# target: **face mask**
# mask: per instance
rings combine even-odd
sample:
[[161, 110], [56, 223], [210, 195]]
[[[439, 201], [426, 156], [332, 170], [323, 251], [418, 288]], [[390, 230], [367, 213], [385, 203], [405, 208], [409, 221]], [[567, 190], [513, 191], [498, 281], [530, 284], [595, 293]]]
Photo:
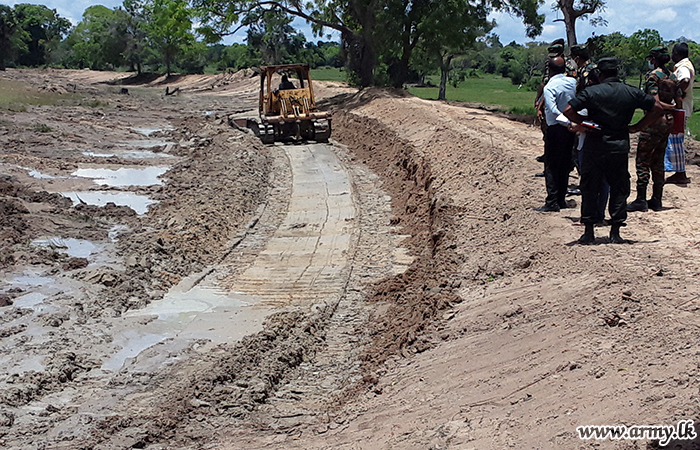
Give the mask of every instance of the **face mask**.
[[652, 70], [656, 67], [652, 64], [651, 60], [649, 60], [647, 61], [648, 69]]

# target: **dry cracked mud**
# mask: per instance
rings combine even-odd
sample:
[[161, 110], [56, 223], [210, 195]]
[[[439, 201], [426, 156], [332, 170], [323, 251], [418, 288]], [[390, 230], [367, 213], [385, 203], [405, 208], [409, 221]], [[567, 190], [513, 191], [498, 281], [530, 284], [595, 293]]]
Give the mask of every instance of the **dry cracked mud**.
[[[0, 447], [15, 449], [348, 449], [657, 448], [656, 440], [588, 441], [577, 438], [576, 426], [602, 424], [672, 424], [697, 417], [700, 364], [698, 343], [699, 243], [695, 230], [700, 201], [696, 186], [667, 186], [664, 211], [631, 214], [625, 233], [632, 245], [610, 245], [603, 236], [590, 248], [574, 245], [580, 231], [576, 208], [549, 215], [533, 211], [545, 194], [534, 157], [542, 151], [539, 129], [487, 111], [413, 98], [403, 92], [378, 90], [355, 91], [339, 83], [317, 83], [317, 94], [334, 112], [334, 140], [329, 144], [263, 145], [250, 134], [229, 125], [229, 116], [254, 115], [257, 83], [250, 72], [134, 81], [121, 73], [48, 70], [8, 70], [0, 75], [1, 86], [35, 100], [6, 106], [0, 124]], [[700, 448], [696, 442], [676, 441], [670, 448]], [[700, 173], [692, 164], [688, 175]]]

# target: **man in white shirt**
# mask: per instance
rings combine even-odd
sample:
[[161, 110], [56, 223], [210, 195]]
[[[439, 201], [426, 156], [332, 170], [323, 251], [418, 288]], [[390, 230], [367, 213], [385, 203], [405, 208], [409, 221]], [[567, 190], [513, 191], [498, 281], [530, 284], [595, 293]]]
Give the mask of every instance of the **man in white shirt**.
[[[680, 84], [680, 88], [682, 92], [682, 108], [685, 113], [685, 126], [693, 111], [693, 86], [695, 75], [695, 69], [688, 58], [689, 52], [687, 43], [679, 43], [674, 46], [672, 52], [672, 59], [675, 64], [675, 75]], [[685, 185], [689, 183], [690, 181], [685, 172], [685, 164], [684, 133], [678, 133], [669, 135], [665, 158], [665, 170], [676, 172], [675, 174], [667, 178], [665, 182], [668, 183]]]
[[565, 197], [567, 193], [568, 181], [575, 135], [569, 128], [568, 124], [561, 123], [557, 119], [562, 113], [570, 100], [576, 96], [577, 78], [566, 76], [566, 63], [563, 57], [559, 56], [549, 60], [550, 79], [544, 88], [543, 94], [547, 127], [545, 151], [545, 178], [547, 193], [544, 207], [537, 209], [544, 212], [555, 212], [567, 207]]

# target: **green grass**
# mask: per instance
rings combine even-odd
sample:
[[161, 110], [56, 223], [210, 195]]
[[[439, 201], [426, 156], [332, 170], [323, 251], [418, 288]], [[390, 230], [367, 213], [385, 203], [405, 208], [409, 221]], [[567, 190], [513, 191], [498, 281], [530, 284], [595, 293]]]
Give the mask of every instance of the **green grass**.
[[49, 92], [41, 92], [24, 84], [10, 80], [4, 79], [0, 79], [0, 110], [20, 112], [26, 111], [26, 105], [58, 105], [63, 104], [68, 100], [72, 100], [75, 96], [72, 94], [61, 94]]
[[32, 127], [33, 131], [41, 133], [44, 133], [53, 131], [53, 129], [49, 126], [45, 124], [41, 123], [42, 124], [36, 124]]
[[[499, 75], [486, 74], [478, 78], [469, 78], [459, 84], [457, 88], [447, 85], [446, 96], [447, 101], [469, 102], [492, 106], [497, 110], [513, 112], [517, 114], [535, 114], [534, 103], [536, 93], [529, 90], [524, 86], [519, 89], [517, 85], [513, 85], [510, 80]], [[438, 99], [438, 87], [413, 87], [408, 90], [416, 96], [426, 99]], [[431, 80], [435, 83], [439, 80]]]
[[325, 66], [310, 70], [311, 74], [312, 80], [329, 81], [340, 81], [347, 82], [347, 72], [338, 68], [331, 67], [327, 66]]

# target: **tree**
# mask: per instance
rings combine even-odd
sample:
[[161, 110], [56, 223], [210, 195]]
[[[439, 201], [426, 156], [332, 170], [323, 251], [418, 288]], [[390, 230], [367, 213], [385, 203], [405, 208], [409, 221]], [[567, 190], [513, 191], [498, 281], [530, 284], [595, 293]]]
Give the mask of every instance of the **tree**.
[[5, 5], [0, 5], [0, 70], [5, 70], [6, 61], [13, 60], [18, 52], [23, 50], [26, 51], [26, 45], [22, 38], [25, 33], [20, 27], [15, 16], [13, 9]]
[[[444, 0], [435, 4], [430, 14], [426, 15], [419, 26], [422, 36], [421, 45], [426, 55], [432, 55], [437, 61], [441, 74], [438, 99], [445, 100], [446, 96], [446, 88], [453, 58], [472, 48], [476, 42], [477, 38], [486, 35], [495, 24], [487, 19], [488, 11], [483, 5], [473, 5], [470, 1], [460, 0]], [[451, 26], [445, 26], [444, 17], [448, 17], [451, 22]]]
[[250, 22], [247, 34], [247, 43], [254, 49], [259, 51], [264, 63], [274, 65], [292, 61], [286, 61], [290, 55], [294, 55], [304, 48], [306, 40], [303, 34], [299, 33], [291, 26], [292, 18], [287, 14], [279, 10], [259, 10], [255, 13], [248, 16]]
[[[306, 2], [298, 0], [194, 0], [203, 23], [202, 32], [209, 36], [229, 34], [232, 25], [245, 23], [245, 17], [259, 8], [271, 10], [276, 9], [307, 20], [316, 32], [321, 33], [325, 27], [340, 31], [343, 51], [349, 70], [355, 74], [360, 86], [368, 86], [374, 82], [374, 71], [381, 56], [384, 61], [398, 61], [398, 74], [394, 83], [405, 77], [411, 54], [423, 38], [422, 24], [442, 2], [431, 0], [317, 0]], [[509, 12], [522, 18], [527, 27], [529, 36], [536, 36], [541, 30], [544, 16], [537, 14], [537, 8], [544, 0], [477, 0], [475, 6], [490, 11], [495, 9]], [[453, 22], [449, 16], [439, 18], [442, 27], [452, 27]]]
[[70, 21], [59, 16], [56, 11], [42, 5], [18, 4], [14, 7], [14, 13], [18, 26], [24, 31], [22, 38], [26, 45], [26, 50], [19, 55], [17, 62], [22, 65], [31, 66], [38, 66], [46, 64], [50, 59], [50, 54], [58, 45], [63, 37], [71, 27]]
[[105, 6], [96, 5], [88, 7], [84, 12], [82, 20], [72, 31], [66, 40], [71, 49], [68, 59], [70, 65], [82, 68], [86, 67], [95, 70], [101, 70], [109, 67], [113, 68], [121, 66], [124, 62], [123, 56], [127, 46], [126, 22], [127, 16], [124, 10], [111, 10]]
[[166, 66], [166, 75], [170, 76], [173, 62], [186, 46], [191, 45], [195, 42], [195, 37], [191, 32], [192, 24], [191, 20], [193, 13], [188, 7], [187, 0], [155, 0], [146, 7], [151, 20], [146, 27], [149, 41], [153, 46], [159, 50]]
[[148, 7], [147, 9], [143, 0], [124, 0], [123, 7], [126, 14], [124, 18], [125, 22], [124, 27], [127, 41], [123, 56], [125, 60], [129, 65], [131, 70], [136, 70], [138, 74], [141, 74], [143, 65], [150, 51], [148, 46], [147, 25], [150, 20]]
[[[580, 18], [586, 18], [593, 14], [601, 12], [605, 9], [605, 0], [556, 0], [555, 8], [560, 10], [564, 17], [558, 20], [565, 22], [568, 46], [570, 47], [577, 44], [576, 29], [576, 20]], [[603, 25], [607, 22], [600, 16], [591, 17], [591, 23], [594, 25]]]

